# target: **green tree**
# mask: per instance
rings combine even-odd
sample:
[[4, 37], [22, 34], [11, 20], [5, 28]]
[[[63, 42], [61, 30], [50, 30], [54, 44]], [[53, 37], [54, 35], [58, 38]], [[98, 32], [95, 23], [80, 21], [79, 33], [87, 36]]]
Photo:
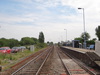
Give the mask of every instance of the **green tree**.
[[78, 37], [73, 40], [79, 40], [81, 44], [82, 42], [83, 44], [84, 39], [80, 37]]
[[83, 40], [85, 35], [85, 40], [89, 40], [90, 36], [89, 33], [86, 32], [81, 34], [81, 37]]
[[11, 38], [13, 39], [8, 39], [9, 44], [8, 42], [9, 47], [11, 47], [11, 48], [15, 46], [18, 46], [19, 45], [19, 41], [16, 39], [15, 39]]
[[94, 38], [92, 40], [96, 41], [98, 39]]
[[4, 38], [1, 38], [0, 41], [0, 47], [7, 46], [8, 46], [8, 39]]
[[30, 45], [34, 44], [34, 42], [32, 38], [28, 37], [24, 37], [22, 38], [21, 39], [20, 44], [23, 45]]
[[99, 41], [100, 39], [100, 26], [99, 26], [95, 29], [96, 33], [95, 33], [98, 38]]
[[44, 39], [45, 40], [43, 32], [40, 32], [39, 35], [39, 41], [40, 43], [44, 43]]
[[50, 45], [53, 45], [53, 42], [50, 42]]
[[51, 42], [47, 41], [47, 45], [51, 44], [49, 43]]
[[37, 44], [38, 43], [38, 39], [33, 37], [31, 38], [34, 42], [34, 44]]
[[15, 39], [12, 38], [12, 39], [1, 38], [0, 41], [0, 47], [6, 46], [13, 47], [14, 46], [18, 46], [19, 45], [19, 41]]
[[95, 44], [95, 40], [88, 40], [87, 42], [87, 46], [92, 45], [90, 44]]

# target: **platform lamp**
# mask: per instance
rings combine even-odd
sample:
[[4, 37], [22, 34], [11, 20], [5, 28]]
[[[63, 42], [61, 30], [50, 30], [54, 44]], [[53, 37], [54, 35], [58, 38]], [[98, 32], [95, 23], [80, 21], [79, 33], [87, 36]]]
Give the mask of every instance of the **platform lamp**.
[[83, 21], [84, 33], [84, 47], [86, 50], [86, 39], [85, 28], [85, 17], [84, 8], [79, 8], [77, 9], [82, 9], [83, 11]]
[[67, 44], [67, 29], [63, 29], [66, 30], [66, 46]]

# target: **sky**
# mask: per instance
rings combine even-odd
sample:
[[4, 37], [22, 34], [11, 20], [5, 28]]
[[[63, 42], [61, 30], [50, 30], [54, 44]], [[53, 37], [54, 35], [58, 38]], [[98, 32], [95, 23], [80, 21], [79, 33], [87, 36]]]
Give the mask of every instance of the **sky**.
[[[70, 40], [70, 41], [77, 37], [81, 37], [79, 36], [84, 32], [83, 17], [83, 10], [81, 9], [79, 10], [78, 8], [84, 8], [85, 20], [85, 31], [89, 33], [91, 37], [90, 39], [97, 38], [95, 34], [95, 30], [100, 24], [100, 0], [0, 0], [0, 38], [4, 37], [5, 38], [9, 39], [10, 38], [14, 38], [19, 40], [23, 37], [33, 37], [38, 38], [39, 34], [39, 32], [43, 31], [45, 38], [45, 42], [50, 41], [56, 42], [63, 41]], [[67, 38], [66, 39], [66, 34], [67, 34]]]

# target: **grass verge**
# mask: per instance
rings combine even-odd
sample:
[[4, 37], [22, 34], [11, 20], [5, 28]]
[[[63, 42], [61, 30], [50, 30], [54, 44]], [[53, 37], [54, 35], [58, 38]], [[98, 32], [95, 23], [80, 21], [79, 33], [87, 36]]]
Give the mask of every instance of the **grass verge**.
[[15, 53], [5, 54], [0, 54], [0, 64], [2, 67], [2, 71], [3, 71], [10, 68], [12, 66], [26, 57], [42, 49], [35, 49], [34, 51], [26, 50], [25, 50], [22, 52]]

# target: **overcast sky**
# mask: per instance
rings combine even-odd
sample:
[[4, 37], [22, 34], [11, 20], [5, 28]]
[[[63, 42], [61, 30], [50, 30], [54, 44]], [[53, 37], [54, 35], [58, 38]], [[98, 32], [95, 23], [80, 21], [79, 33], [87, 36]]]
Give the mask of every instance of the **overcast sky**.
[[100, 0], [0, 0], [0, 38], [4, 37], [5, 38], [9, 39], [10, 38], [14, 38], [19, 40], [23, 37], [34, 37], [38, 38], [39, 34], [39, 32], [43, 32], [45, 37], [45, 41], [50, 41], [57, 42], [62, 40], [65, 41], [66, 39], [66, 30], [63, 29], [67, 29], [67, 40], [72, 40], [76, 37], [78, 37], [80, 36], [83, 31], [84, 33], [83, 26], [83, 14], [82, 10], [78, 10], [78, 7], [84, 8], [85, 14], [85, 21], [86, 31], [90, 34], [91, 38], [96, 38], [95, 33], [95, 28], [99, 26], [100, 24]]

